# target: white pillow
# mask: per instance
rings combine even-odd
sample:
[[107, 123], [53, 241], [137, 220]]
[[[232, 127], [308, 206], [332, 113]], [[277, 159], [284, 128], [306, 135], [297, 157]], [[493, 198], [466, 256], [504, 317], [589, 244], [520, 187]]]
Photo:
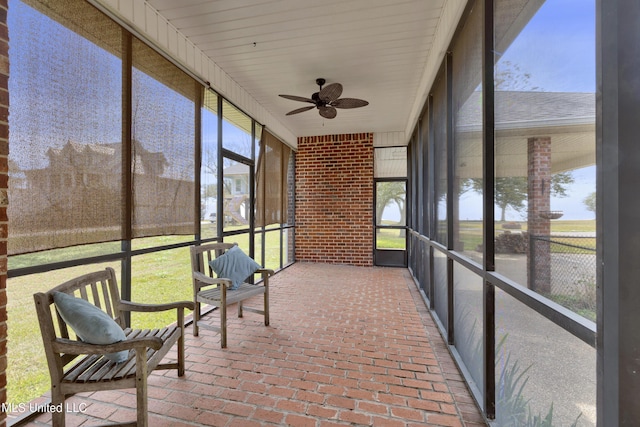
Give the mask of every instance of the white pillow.
[[[122, 329], [108, 314], [86, 300], [79, 298], [60, 292], [54, 292], [53, 295], [54, 302], [60, 315], [82, 341], [93, 344], [111, 344], [125, 340], [126, 337]], [[128, 350], [107, 354], [104, 356], [117, 363], [123, 362], [128, 359]]]
[[226, 278], [232, 280], [232, 285], [231, 290], [235, 290], [250, 276], [261, 267], [258, 263], [248, 256], [237, 246], [234, 246], [219, 257], [216, 258], [209, 263], [211, 267], [219, 278]]

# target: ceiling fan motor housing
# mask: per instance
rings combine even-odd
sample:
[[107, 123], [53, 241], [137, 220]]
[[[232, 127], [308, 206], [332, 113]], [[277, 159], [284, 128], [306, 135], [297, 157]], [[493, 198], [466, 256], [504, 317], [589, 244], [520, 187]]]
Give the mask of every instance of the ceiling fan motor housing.
[[322, 107], [326, 106], [327, 103], [319, 97], [319, 92], [314, 92], [316, 93], [313, 93], [311, 98], [315, 103], [317, 107]]

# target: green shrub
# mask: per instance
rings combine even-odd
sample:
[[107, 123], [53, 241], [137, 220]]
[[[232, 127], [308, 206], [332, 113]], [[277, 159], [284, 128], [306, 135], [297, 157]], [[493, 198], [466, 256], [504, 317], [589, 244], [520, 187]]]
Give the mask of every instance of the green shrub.
[[527, 253], [528, 249], [528, 243], [529, 237], [527, 232], [519, 233], [511, 233], [510, 231], [506, 231], [496, 237], [495, 243], [496, 253]]

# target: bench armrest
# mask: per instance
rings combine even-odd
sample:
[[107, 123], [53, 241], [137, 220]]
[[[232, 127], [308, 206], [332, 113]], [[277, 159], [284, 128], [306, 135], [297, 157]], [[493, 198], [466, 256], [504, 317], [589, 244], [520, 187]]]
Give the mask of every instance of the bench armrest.
[[272, 276], [276, 273], [271, 269], [261, 268], [257, 270], [256, 269], [256, 273], [261, 273], [263, 278]]
[[232, 287], [232, 282], [230, 279], [222, 278], [213, 278], [206, 275], [197, 271], [193, 271], [192, 276], [195, 280], [196, 286], [198, 291], [203, 287], [214, 285], [225, 285], [228, 287]]
[[[213, 278], [206, 275], [202, 273], [197, 271], [193, 271], [192, 275], [195, 280], [196, 288], [197, 286], [196, 292], [202, 288], [207, 286], [216, 285], [226, 285], [228, 288], [232, 286], [232, 280], [225, 278]], [[274, 275], [274, 270], [270, 269], [261, 268], [256, 270], [256, 272], [261, 274], [263, 279], [267, 278]]]
[[98, 344], [93, 344], [62, 338], [55, 339], [52, 343], [53, 350], [58, 353], [73, 354], [102, 354], [115, 353], [121, 351], [142, 348], [150, 348], [158, 351], [163, 346], [163, 341], [158, 337], [144, 337], [129, 339], [111, 344], [104, 345]]

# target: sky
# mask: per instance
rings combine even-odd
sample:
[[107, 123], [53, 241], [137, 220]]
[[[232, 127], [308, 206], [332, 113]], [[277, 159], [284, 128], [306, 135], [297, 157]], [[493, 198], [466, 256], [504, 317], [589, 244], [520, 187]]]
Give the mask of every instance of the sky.
[[[529, 74], [528, 85], [547, 92], [582, 92], [595, 93], [596, 78], [595, 37], [595, 0], [547, 0], [505, 52], [501, 52], [500, 61], [508, 61], [516, 65], [524, 72]], [[583, 200], [591, 193], [595, 191], [595, 165], [570, 172], [575, 182], [567, 187], [568, 198], [551, 197], [551, 209], [564, 211], [563, 219], [594, 219], [594, 213], [587, 210]], [[511, 209], [507, 213], [507, 220], [523, 220], [523, 215]], [[478, 219], [478, 212], [468, 210], [460, 213], [461, 218]], [[470, 193], [462, 197], [476, 198], [482, 203], [478, 195]], [[467, 207], [473, 203], [464, 203]]]
[[522, 70], [530, 74], [530, 84], [550, 92], [595, 92], [595, 0], [547, 0], [505, 52], [501, 52], [501, 59], [519, 65]]

